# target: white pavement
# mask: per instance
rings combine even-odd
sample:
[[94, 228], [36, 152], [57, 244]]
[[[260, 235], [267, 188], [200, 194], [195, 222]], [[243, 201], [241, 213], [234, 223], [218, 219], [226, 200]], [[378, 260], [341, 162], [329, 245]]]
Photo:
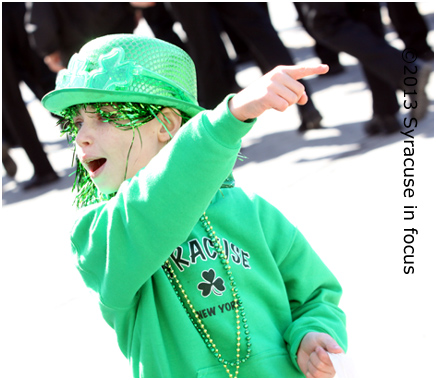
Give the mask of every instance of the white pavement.
[[[371, 97], [355, 58], [341, 53], [341, 60], [346, 66], [346, 73], [330, 78], [314, 78], [309, 81], [315, 91], [313, 100], [323, 115], [326, 129], [313, 131], [301, 136], [296, 131], [299, 121], [294, 107], [283, 113], [272, 111], [265, 113], [243, 142], [243, 154], [249, 158], [236, 166], [234, 173], [238, 185], [256, 192], [278, 207], [302, 231], [318, 253], [339, 279], [345, 290], [341, 305], [348, 317], [349, 352], [360, 378], [414, 379], [428, 377], [433, 371], [435, 331], [434, 324], [435, 256], [435, 201], [434, 90], [433, 73], [427, 91], [432, 101], [427, 115], [414, 130], [414, 198], [405, 198], [403, 181], [405, 136], [401, 134], [368, 138], [363, 132], [363, 124], [371, 117]], [[24, 87], [24, 93], [41, 140], [55, 169], [63, 176], [62, 180], [50, 186], [25, 193], [19, 190], [19, 182], [31, 178], [32, 168], [24, 152], [18, 147], [11, 152], [18, 165], [17, 182], [9, 180], [2, 171], [2, 262], [0, 275], [2, 294], [1, 338], [3, 350], [0, 376], [6, 380], [40, 375], [47, 379], [92, 378], [131, 378], [129, 366], [118, 349], [114, 334], [101, 317], [95, 300], [83, 284], [70, 258], [68, 233], [74, 214], [71, 191], [71, 150], [60, 136], [54, 120]], [[295, 21], [295, 13], [291, 4], [272, 2], [271, 9], [274, 23], [284, 41], [301, 63], [317, 62], [312, 49], [312, 41]], [[414, 275], [403, 274], [406, 228], [418, 229], [412, 245], [414, 250]], [[237, 79], [243, 86], [261, 75], [255, 66], [239, 71]], [[432, 31], [434, 5], [430, 3], [418, 3]], [[404, 206], [416, 206], [414, 220], [404, 220]], [[386, 37], [401, 48], [393, 31]], [[143, 23], [137, 32], [148, 33]], [[408, 115], [402, 110], [401, 120]], [[429, 38], [433, 44], [433, 31]]]

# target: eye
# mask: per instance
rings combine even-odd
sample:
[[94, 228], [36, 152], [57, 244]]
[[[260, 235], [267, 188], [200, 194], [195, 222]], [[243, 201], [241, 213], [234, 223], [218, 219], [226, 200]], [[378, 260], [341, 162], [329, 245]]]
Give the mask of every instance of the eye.
[[75, 119], [74, 121], [73, 119], [73, 124], [75, 125], [78, 130], [80, 130], [82, 126], [83, 122], [83, 120], [79, 119]]

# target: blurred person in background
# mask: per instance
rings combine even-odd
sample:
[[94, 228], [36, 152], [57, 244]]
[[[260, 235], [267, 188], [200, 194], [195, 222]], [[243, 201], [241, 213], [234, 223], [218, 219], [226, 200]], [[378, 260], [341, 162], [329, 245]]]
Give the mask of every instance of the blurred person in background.
[[177, 46], [182, 49], [187, 50], [179, 35], [173, 30], [173, 28], [175, 21], [170, 13], [167, 9], [167, 4], [163, 2], [131, 2], [130, 4], [136, 9], [140, 11], [141, 16], [143, 17], [153, 33], [154, 37], [165, 41]]
[[22, 185], [24, 190], [29, 190], [55, 181], [59, 178], [48, 159], [36, 132], [35, 127], [22, 96], [19, 83], [23, 81], [30, 88], [37, 98], [42, 99], [45, 93], [54, 89], [56, 75], [49, 70], [41, 59], [30, 47], [24, 25], [25, 3], [9, 2], [2, 2], [2, 162], [8, 176], [14, 178], [18, 169], [17, 165], [9, 154], [9, 148], [21, 146], [24, 150], [33, 166], [34, 173], [31, 179]]
[[314, 41], [314, 50], [320, 61], [329, 66], [329, 72], [319, 78], [327, 77], [342, 73], [345, 70], [340, 61], [338, 52], [329, 48], [313, 36], [310, 32], [306, 26], [305, 19], [301, 12], [301, 3], [297, 2], [293, 3], [298, 15], [298, 20], [307, 33], [310, 34]]
[[423, 17], [418, 10], [416, 3], [412, 2], [387, 2], [386, 5], [390, 19], [399, 37], [404, 43], [406, 48], [414, 49], [417, 53], [418, 57], [424, 61], [434, 61], [434, 52], [429, 45], [427, 41], [429, 30]]
[[[403, 59], [402, 52], [390, 45], [385, 39], [385, 32], [381, 17], [379, 3], [323, 3], [305, 2], [299, 4], [300, 14], [304, 19], [306, 27], [314, 37], [329, 48], [338, 52], [345, 52], [357, 58], [362, 65], [366, 79], [372, 94], [373, 115], [371, 120], [364, 127], [366, 133], [370, 136], [381, 133], [390, 134], [400, 130], [401, 126], [397, 118], [399, 107], [396, 90], [403, 90], [404, 69], [405, 63]], [[411, 70], [416, 64], [417, 70], [417, 80], [416, 95], [408, 104], [411, 110], [411, 117], [420, 120], [425, 116], [429, 102], [425, 90], [433, 66], [418, 59], [410, 65]], [[417, 103], [419, 107], [413, 108]]]
[[120, 33], [132, 33], [137, 25], [134, 8], [127, 2], [36, 2], [30, 3], [26, 20], [26, 29], [29, 34], [31, 45], [38, 53], [53, 72], [57, 72], [66, 67], [71, 56], [75, 53], [87, 42], [102, 35]]
[[[221, 28], [217, 26], [217, 22], [224, 22], [226, 31], [231, 29], [233, 34], [238, 36], [247, 46], [263, 74], [268, 72], [278, 65], [294, 65], [294, 60], [278, 35], [271, 22], [267, 8], [264, 3], [248, 2], [224, 2], [220, 3], [198, 2], [193, 3], [175, 2], [170, 4], [171, 11], [175, 19], [180, 22], [187, 36], [187, 42], [188, 50], [196, 65], [199, 87], [199, 101], [205, 108], [214, 108], [228, 92], [238, 92], [240, 88], [236, 81], [234, 66], [229, 58], [223, 42], [220, 36]], [[321, 127], [322, 117], [312, 101], [310, 87], [306, 81], [302, 80], [309, 97], [309, 101], [306, 105], [297, 107], [301, 118], [300, 132]]]

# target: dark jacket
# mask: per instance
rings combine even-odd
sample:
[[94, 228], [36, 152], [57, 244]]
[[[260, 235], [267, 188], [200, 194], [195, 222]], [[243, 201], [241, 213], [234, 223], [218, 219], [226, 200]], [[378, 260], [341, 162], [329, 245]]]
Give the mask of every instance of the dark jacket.
[[26, 19], [26, 27], [33, 48], [43, 57], [59, 50], [61, 53], [62, 63], [66, 66], [71, 56], [78, 51], [87, 42], [97, 37], [108, 34], [125, 33], [132, 33], [137, 25], [134, 14], [134, 8], [127, 2], [33, 2], [30, 7]]

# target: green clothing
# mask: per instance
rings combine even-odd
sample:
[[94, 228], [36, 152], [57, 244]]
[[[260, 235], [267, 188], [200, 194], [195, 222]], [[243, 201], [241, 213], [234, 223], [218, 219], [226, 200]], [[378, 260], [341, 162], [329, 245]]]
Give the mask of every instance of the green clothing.
[[[231, 268], [247, 316], [252, 344], [252, 353], [248, 361], [240, 366], [239, 377], [303, 377], [296, 364], [296, 353], [302, 337], [311, 330], [330, 334], [345, 350], [346, 346], [345, 317], [337, 306], [341, 293], [340, 285], [295, 227], [290, 224], [279, 211], [258, 196], [249, 196], [238, 188], [219, 188], [231, 171], [240, 147], [240, 140], [254, 123], [241, 123], [233, 117], [227, 107], [227, 99], [213, 111], [202, 112], [183, 127], [173, 140], [149, 164], [130, 180], [124, 182], [117, 195], [112, 200], [83, 209], [72, 231], [72, 248], [77, 257], [77, 265], [87, 286], [98, 292], [103, 317], [116, 332], [121, 350], [130, 361], [134, 377], [227, 377], [225, 370], [210, 351], [190, 321], [162, 267], [168, 257], [189, 298], [199, 313], [224, 359], [234, 361], [236, 351], [236, 325], [229, 279], [203, 227], [198, 221], [205, 210], [230, 259]], [[247, 353], [243, 337], [241, 343], [241, 358]]]

